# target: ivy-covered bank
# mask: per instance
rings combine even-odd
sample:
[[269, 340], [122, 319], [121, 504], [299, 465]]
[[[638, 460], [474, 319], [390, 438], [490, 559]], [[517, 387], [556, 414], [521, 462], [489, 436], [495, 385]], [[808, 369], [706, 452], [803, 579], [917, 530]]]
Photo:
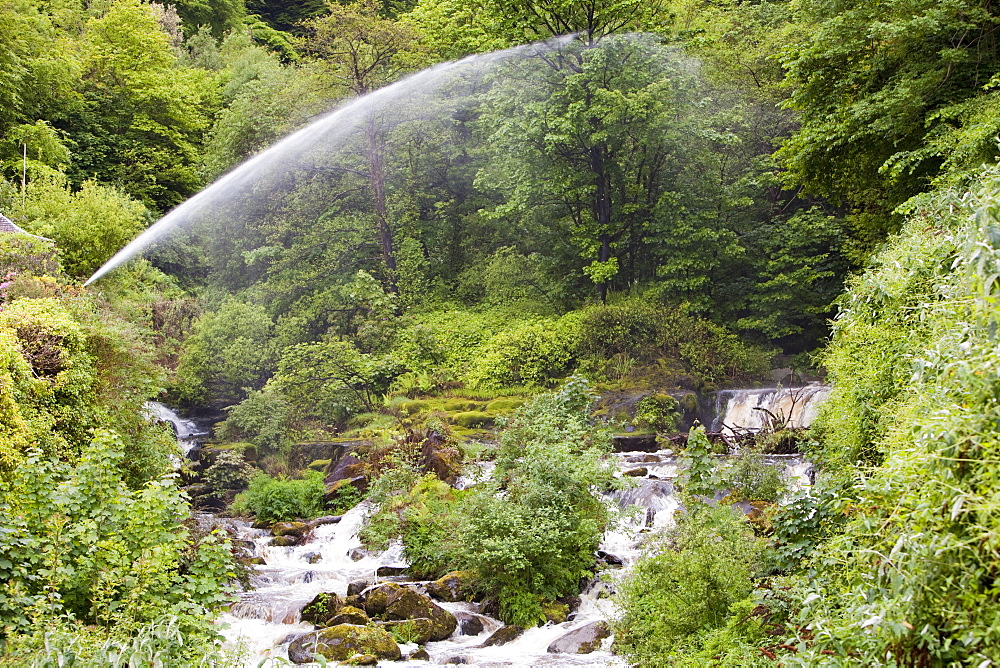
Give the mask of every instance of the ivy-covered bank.
[[156, 275], [141, 267], [119, 278], [132, 296], [114, 305], [65, 282], [48, 244], [21, 235], [5, 234], [0, 243], [6, 274], [0, 284], [0, 666], [189, 665], [216, 655], [210, 610], [227, 600], [225, 586], [234, 574], [227, 538], [200, 530], [191, 522], [188, 501], [179, 490], [171, 458], [177, 445], [169, 429], [153, 421], [142, 405], [159, 391], [164, 375], [154, 363], [153, 330], [122, 314], [149, 313], [160, 291], [147, 280]]
[[817, 486], [784, 507], [757, 534], [770, 534], [767, 550], [726, 513], [699, 507], [680, 519], [678, 528], [655, 545], [623, 590], [623, 616], [618, 622], [618, 650], [645, 665], [703, 665], [872, 666], [992, 665], [1000, 659], [1000, 602], [997, 585], [1000, 551], [1000, 519], [997, 492], [1000, 475], [1000, 341], [1000, 171], [990, 167], [968, 190], [944, 189], [910, 202], [907, 227], [850, 286], [843, 298], [832, 342], [822, 357], [835, 386], [813, 430], [810, 454], [818, 468]]

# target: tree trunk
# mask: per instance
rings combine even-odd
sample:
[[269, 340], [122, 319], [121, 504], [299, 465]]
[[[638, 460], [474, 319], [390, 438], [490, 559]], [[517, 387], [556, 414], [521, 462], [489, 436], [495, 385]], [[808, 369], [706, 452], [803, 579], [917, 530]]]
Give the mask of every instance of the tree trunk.
[[[591, 167], [595, 180], [595, 197], [593, 207], [594, 216], [599, 232], [598, 240], [600, 244], [598, 255], [598, 261], [602, 263], [609, 261], [611, 256], [610, 236], [612, 203], [611, 199], [611, 189], [605, 166], [605, 148], [603, 144], [591, 148]], [[602, 303], [607, 303], [608, 281], [597, 283], [597, 294]]]
[[394, 294], [398, 294], [397, 270], [392, 233], [388, 220], [385, 190], [385, 168], [374, 113], [369, 118], [367, 130], [369, 169], [369, 179], [376, 222], [378, 228], [383, 258], [389, 290]]

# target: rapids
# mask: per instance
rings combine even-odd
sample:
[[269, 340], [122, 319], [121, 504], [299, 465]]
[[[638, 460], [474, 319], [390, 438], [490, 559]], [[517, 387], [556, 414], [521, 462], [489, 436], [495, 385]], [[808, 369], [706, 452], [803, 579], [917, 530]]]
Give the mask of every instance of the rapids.
[[[357, 533], [370, 506], [364, 502], [343, 515], [340, 523], [316, 527], [311, 540], [300, 546], [280, 547], [270, 545], [270, 533], [237, 520], [224, 520], [250, 553], [263, 559], [252, 578], [252, 584], [217, 622], [230, 647], [243, 652], [246, 666], [286, 665], [288, 643], [298, 635], [312, 631], [313, 625], [299, 621], [301, 610], [317, 593], [330, 592], [346, 595], [349, 583], [361, 580], [374, 582], [377, 569], [386, 566], [406, 566], [400, 545], [376, 554], [363, 550]], [[601, 650], [583, 656], [547, 652], [549, 645], [567, 633], [596, 620], [607, 619], [616, 614], [611, 598], [617, 581], [641, 556], [644, 539], [650, 532], [671, 527], [680, 504], [672, 482], [679, 472], [678, 458], [668, 449], [656, 453], [624, 452], [614, 454], [622, 472], [645, 467], [646, 475], [636, 478], [636, 486], [610, 495], [621, 508], [640, 508], [606, 534], [599, 549], [623, 565], [605, 570], [582, 592], [580, 606], [567, 622], [530, 629], [512, 643], [484, 648], [480, 646], [502, 623], [481, 614], [484, 630], [477, 636], [453, 635], [450, 639], [426, 644], [429, 661], [379, 662], [383, 666], [420, 666], [456, 664], [482, 666], [625, 666], [624, 661], [610, 653], [611, 638], [604, 641]], [[746, 406], [776, 406], [793, 390], [727, 390], [719, 399], [723, 411], [718, 420], [731, 429], [760, 427], [756, 422], [745, 424], [740, 421], [756, 417]], [[766, 462], [784, 468], [793, 488], [808, 487], [811, 465], [800, 455], [769, 455]], [[810, 388], [808, 401], [795, 400], [797, 422], [807, 426], [818, 402], [825, 396], [825, 387]], [[437, 602], [448, 611], [479, 614], [476, 604]], [[404, 655], [417, 649], [417, 645], [400, 645]], [[459, 485], [475, 483], [475, 477], [460, 480]], [[489, 467], [482, 467], [477, 476], [489, 475]]]

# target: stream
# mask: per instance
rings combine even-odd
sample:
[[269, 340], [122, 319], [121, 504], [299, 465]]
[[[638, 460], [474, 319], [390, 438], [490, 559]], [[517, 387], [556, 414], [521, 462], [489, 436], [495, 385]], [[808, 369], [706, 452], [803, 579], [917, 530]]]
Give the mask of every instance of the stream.
[[[251, 554], [262, 559], [251, 579], [252, 588], [239, 594], [239, 600], [216, 620], [228, 646], [244, 653], [246, 667], [288, 665], [288, 644], [299, 635], [313, 631], [314, 625], [300, 621], [301, 610], [319, 593], [329, 592], [345, 596], [352, 582], [403, 581], [422, 587], [402, 577], [375, 577], [378, 568], [407, 566], [399, 544], [377, 554], [363, 549], [357, 533], [371, 507], [366, 501], [344, 514], [339, 523], [316, 526], [306, 544], [284, 547], [271, 545], [272, 534], [266, 530], [253, 528], [245, 521], [205, 516], [206, 521], [226, 523]], [[611, 597], [617, 579], [629, 570], [642, 553], [643, 540], [650, 532], [672, 526], [679, 503], [672, 484], [678, 473], [678, 458], [670, 449], [656, 452], [616, 452], [619, 468], [635, 479], [635, 487], [612, 493], [609, 498], [624, 508], [636, 505], [642, 510], [605, 534], [599, 549], [609, 563], [621, 562], [619, 566], [605, 568], [581, 593], [579, 606], [566, 622], [534, 628], [507, 644], [482, 647], [483, 642], [503, 624], [479, 612], [477, 603], [435, 602], [461, 619], [476, 618], [483, 629], [474, 635], [462, 635], [464, 622], [449, 639], [425, 644], [428, 660], [379, 661], [380, 666], [474, 665], [485, 668], [495, 666], [626, 666], [626, 662], [610, 653], [612, 638], [603, 640], [600, 649], [589, 654], [549, 653], [550, 645], [568, 633], [596, 621], [609, 619], [615, 613]], [[758, 406], [780, 415], [796, 426], [808, 426], [815, 413], [816, 404], [826, 396], [826, 386], [811, 386], [807, 389], [729, 390], [719, 393], [716, 423], [728, 429], [760, 429]], [[765, 461], [785, 469], [792, 489], [810, 485], [811, 465], [800, 455], [768, 455]], [[151, 409], [157, 416], [174, 424], [185, 453], [197, 437], [208, 433], [192, 421], [182, 419], [163, 405]], [[399, 644], [404, 658], [419, 646]], [[460, 479], [459, 486], [472, 482]]]

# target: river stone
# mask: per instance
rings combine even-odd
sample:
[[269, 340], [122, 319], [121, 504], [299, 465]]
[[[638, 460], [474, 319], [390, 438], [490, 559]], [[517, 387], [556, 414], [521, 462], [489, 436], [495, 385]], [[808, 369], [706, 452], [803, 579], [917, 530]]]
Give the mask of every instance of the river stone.
[[314, 648], [314, 641], [315, 633], [307, 633], [294, 636], [289, 639], [288, 657], [291, 662], [298, 664], [309, 663], [313, 661], [315, 655]]
[[433, 639], [435, 628], [434, 622], [426, 618], [419, 618], [415, 619], [386, 621], [377, 622], [378, 626], [388, 631], [396, 638], [405, 643], [425, 644]]
[[406, 660], [411, 661], [429, 661], [430, 657], [426, 649], [422, 647], [414, 651], [406, 657]]
[[332, 619], [339, 614], [346, 604], [344, 600], [336, 593], [319, 593], [302, 609], [301, 616], [302, 621], [314, 624], [318, 626], [329, 626]]
[[494, 632], [480, 647], [485, 647], [506, 644], [514, 640], [524, 633], [525, 629], [522, 627], [514, 625], [509, 625], [501, 628]]
[[447, 638], [457, 629], [457, 621], [453, 615], [436, 604], [427, 596], [395, 583], [383, 583], [365, 595], [365, 610], [371, 617], [378, 617], [386, 621], [395, 621], [426, 619], [431, 621], [430, 640], [442, 640]]
[[623, 473], [624, 476], [635, 477], [645, 477], [648, 473], [648, 469], [645, 467], [639, 467], [637, 468], [628, 470]]
[[372, 556], [371, 552], [363, 548], [353, 548], [348, 552], [348, 556], [354, 561], [359, 561], [369, 556]]
[[359, 595], [377, 582], [373, 579], [366, 579], [364, 580], [359, 580], [353, 581], [348, 585], [347, 592], [347, 596]]
[[378, 627], [341, 624], [307, 634], [295, 640], [289, 648], [290, 658], [295, 645], [296, 656], [301, 656], [305, 653], [311, 653], [310, 658], [318, 654], [329, 660], [344, 661], [358, 654], [370, 654], [382, 659], [397, 660], [401, 658], [400, 649], [389, 633]]
[[382, 566], [377, 568], [376, 573], [376, 577], [387, 577], [402, 576], [407, 574], [409, 567], [405, 566]]
[[450, 602], [467, 601], [472, 601], [476, 599], [476, 589], [477, 581], [474, 571], [454, 571], [448, 573], [437, 580], [428, 584], [425, 588], [429, 594], [441, 600]]
[[587, 654], [599, 649], [601, 641], [611, 635], [610, 629], [605, 621], [595, 621], [572, 631], [564, 635], [550, 644], [547, 649], [549, 653]]
[[271, 526], [271, 531], [274, 536], [301, 536], [310, 528], [305, 522], [277, 522]]
[[460, 635], [471, 636], [479, 635], [485, 628], [482, 620], [480, 616], [475, 614], [463, 611], [457, 611], [454, 613], [459, 625], [458, 627]]
[[370, 620], [364, 610], [349, 605], [345, 605], [325, 624], [331, 626], [345, 624], [351, 624], [364, 626], [368, 624]]
[[546, 620], [558, 624], [565, 622], [570, 610], [569, 606], [563, 603], [548, 601], [544, 601], [541, 606], [542, 612]]
[[327, 516], [324, 516], [310, 520], [306, 524], [310, 529], [319, 526], [338, 523], [342, 520], [342, 516], [338, 515], [331, 515]]
[[287, 535], [289, 536], [277, 536], [271, 540], [271, 544], [275, 546], [280, 546], [284, 547], [297, 545], [300, 541], [302, 537]]
[[355, 488], [359, 494], [365, 494], [368, 488], [368, 481], [367, 477], [362, 475], [338, 480], [326, 485], [324, 493], [324, 501], [327, 503], [332, 503], [339, 500], [342, 488], [349, 486]]
[[338, 665], [355, 666], [366, 666], [377, 665], [378, 661], [378, 657], [371, 654], [356, 654], [343, 662]]

